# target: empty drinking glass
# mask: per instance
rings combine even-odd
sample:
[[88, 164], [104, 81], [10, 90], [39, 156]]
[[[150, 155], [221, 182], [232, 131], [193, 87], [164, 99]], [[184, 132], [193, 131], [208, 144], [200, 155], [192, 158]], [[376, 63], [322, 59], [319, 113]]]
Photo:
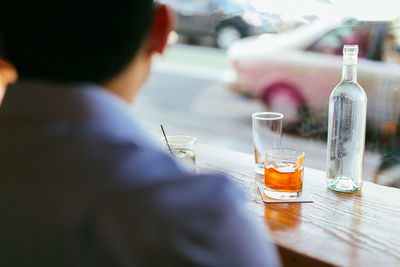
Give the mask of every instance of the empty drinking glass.
[[283, 115], [279, 113], [267, 112], [261, 112], [259, 113], [255, 113], [252, 115], [253, 133], [253, 137], [255, 156], [255, 173], [263, 175], [264, 173], [264, 161], [263, 152], [273, 148], [280, 147], [281, 143], [282, 135], [282, 125]]

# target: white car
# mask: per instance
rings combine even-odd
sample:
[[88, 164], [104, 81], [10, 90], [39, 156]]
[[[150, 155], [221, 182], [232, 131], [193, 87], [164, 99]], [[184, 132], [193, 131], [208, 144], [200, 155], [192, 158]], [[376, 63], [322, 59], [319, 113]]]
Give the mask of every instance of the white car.
[[319, 20], [303, 26], [289, 33], [279, 34], [267, 34], [256, 37], [247, 38], [236, 42], [228, 49], [228, 56], [237, 75], [235, 86], [236, 90], [245, 93], [263, 100], [271, 110], [283, 112], [286, 116], [286, 122], [298, 119], [298, 114], [302, 111], [311, 111], [321, 118], [326, 119], [330, 94], [334, 87], [340, 82], [342, 69], [342, 48], [344, 44], [359, 44], [359, 50], [358, 81], [367, 93], [368, 99], [368, 121], [373, 129], [378, 129], [382, 123], [393, 120], [398, 120], [400, 113], [400, 38], [399, 29], [394, 22], [370, 22], [351, 20], [325, 21]]

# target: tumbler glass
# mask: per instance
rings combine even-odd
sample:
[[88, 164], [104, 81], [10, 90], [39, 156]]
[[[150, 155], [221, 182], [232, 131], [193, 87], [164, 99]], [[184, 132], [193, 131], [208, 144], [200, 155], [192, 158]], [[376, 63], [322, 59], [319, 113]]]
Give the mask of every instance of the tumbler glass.
[[253, 137], [255, 157], [255, 173], [263, 175], [264, 173], [264, 162], [263, 153], [268, 150], [272, 148], [280, 147], [281, 143], [282, 135], [282, 126], [283, 114], [270, 112], [260, 112], [252, 114], [253, 133]]
[[302, 193], [304, 168], [304, 152], [291, 148], [275, 148], [269, 150], [264, 153], [265, 159], [265, 170], [264, 181], [265, 187], [264, 193], [269, 197], [276, 199], [294, 199], [300, 197]]
[[[186, 167], [191, 170], [195, 170], [196, 158], [195, 146], [196, 144], [196, 138], [191, 136], [179, 135], [174, 135], [170, 136], [167, 136], [168, 143], [169, 145], [169, 149], [164, 137], [161, 138], [164, 150], [169, 153], [172, 153], [173, 157], [175, 158]], [[171, 151], [168, 150], [171, 149]]]

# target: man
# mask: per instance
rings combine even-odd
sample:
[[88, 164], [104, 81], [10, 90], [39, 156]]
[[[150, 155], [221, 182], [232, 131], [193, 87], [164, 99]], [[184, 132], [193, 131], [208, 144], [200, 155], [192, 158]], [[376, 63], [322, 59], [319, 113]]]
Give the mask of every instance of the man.
[[0, 19], [0, 35], [2, 39], [2, 55], [16, 67], [20, 82], [9, 87], [0, 110], [0, 162], [1, 166], [0, 193], [0, 266], [279, 266], [275, 248], [265, 240], [265, 234], [256, 228], [244, 206], [244, 196], [224, 175], [197, 175], [186, 172], [146, 136], [145, 132], [135, 121], [128, 106], [147, 77], [153, 55], [164, 51], [172, 25], [171, 12], [162, 4], [155, 5], [149, 0], [95, 2], [71, 1], [55, 1], [56, 7], [45, 1], [10, 1], [2, 6], [2, 15]]
[[16, 73], [14, 69], [11, 65], [0, 58], [0, 104], [2, 100], [5, 92], [5, 88], [6, 88], [8, 84], [13, 83], [17, 80]]

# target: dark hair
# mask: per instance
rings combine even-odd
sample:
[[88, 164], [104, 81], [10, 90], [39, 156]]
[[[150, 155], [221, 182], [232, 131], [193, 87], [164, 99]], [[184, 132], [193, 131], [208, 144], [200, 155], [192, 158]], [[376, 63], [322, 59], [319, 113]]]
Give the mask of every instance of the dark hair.
[[152, 21], [153, 7], [153, 0], [123, 0], [107, 1], [63, 0], [50, 2], [38, 0], [34, 1], [10, 0], [1, 5], [0, 26], [1, 50], [2, 56], [16, 67], [20, 78], [26, 78], [41, 79], [64, 82], [91, 82], [102, 83], [108, 81], [122, 71], [134, 57], [140, 47]]

